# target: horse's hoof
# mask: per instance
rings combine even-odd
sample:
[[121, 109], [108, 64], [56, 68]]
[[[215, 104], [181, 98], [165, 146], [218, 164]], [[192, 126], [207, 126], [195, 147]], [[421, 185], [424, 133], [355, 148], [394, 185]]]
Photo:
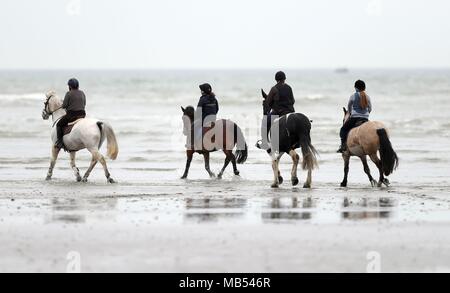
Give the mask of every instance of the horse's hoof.
[[279, 176], [278, 178], [279, 184], [283, 184], [284, 180], [282, 176]]
[[212, 174], [211, 172], [210, 177], [212, 179], [216, 178], [216, 176], [213, 172]]
[[305, 183], [303, 187], [303, 188], [308, 189], [312, 188], [311, 187], [311, 185], [306, 183]]
[[237, 176], [240, 176], [240, 172], [238, 171], [237, 171], [233, 173]]
[[299, 183], [299, 179], [296, 177], [291, 179], [292, 183], [293, 186], [297, 186]]
[[78, 176], [76, 179], [77, 182], [81, 182], [82, 180], [81, 176]]
[[116, 182], [113, 178], [108, 178], [107, 182], [108, 180], [108, 183], [113, 184], [117, 183]]
[[343, 182], [339, 185], [342, 187], [347, 187], [347, 183], [345, 182]]
[[45, 180], [48, 181], [49, 181], [53, 178], [51, 176], [47, 176]]
[[223, 175], [221, 174], [220, 173], [217, 177], [218, 180], [221, 180]]
[[378, 184], [378, 182], [374, 180], [371, 180], [371, 185], [372, 187], [376, 187]]
[[83, 178], [81, 182], [83, 183], [87, 183], [88, 181], [88, 179], [87, 178]]
[[390, 181], [386, 178], [385, 178], [382, 183], [387, 187], [389, 187], [390, 183]]
[[274, 184], [271, 185], [271, 188], [275, 188], [273, 189], [278, 188], [279, 188], [279, 184], [274, 183]]

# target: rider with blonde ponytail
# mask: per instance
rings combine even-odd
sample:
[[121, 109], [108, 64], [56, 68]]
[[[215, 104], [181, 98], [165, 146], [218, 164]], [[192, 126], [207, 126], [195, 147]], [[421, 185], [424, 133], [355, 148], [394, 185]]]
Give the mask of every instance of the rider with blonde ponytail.
[[346, 143], [349, 132], [355, 127], [364, 123], [369, 120], [369, 116], [372, 110], [372, 106], [370, 98], [365, 92], [366, 88], [364, 81], [358, 80], [355, 84], [356, 93], [351, 96], [348, 105], [348, 109], [350, 117], [340, 130], [341, 146], [338, 152], [343, 153], [346, 149]]

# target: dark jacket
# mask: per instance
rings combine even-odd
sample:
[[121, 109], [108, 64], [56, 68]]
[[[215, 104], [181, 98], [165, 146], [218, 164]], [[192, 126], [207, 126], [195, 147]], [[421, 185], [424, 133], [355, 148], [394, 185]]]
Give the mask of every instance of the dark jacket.
[[294, 107], [295, 101], [292, 89], [289, 85], [279, 83], [272, 88], [267, 98], [267, 102], [272, 110], [272, 114], [275, 115], [282, 116], [286, 115], [290, 113], [294, 113], [295, 111]]
[[66, 109], [67, 112], [74, 112], [83, 111], [85, 110], [86, 102], [86, 98], [84, 92], [79, 90], [72, 90], [68, 92], [67, 92], [63, 102], [62, 108]]
[[214, 119], [212, 120], [215, 120], [215, 114], [216, 116], [219, 110], [219, 105], [217, 99], [212, 95], [205, 95], [200, 98], [197, 108], [198, 112], [201, 107], [202, 111], [202, 121], [204, 121], [206, 117], [210, 116], [212, 115]]

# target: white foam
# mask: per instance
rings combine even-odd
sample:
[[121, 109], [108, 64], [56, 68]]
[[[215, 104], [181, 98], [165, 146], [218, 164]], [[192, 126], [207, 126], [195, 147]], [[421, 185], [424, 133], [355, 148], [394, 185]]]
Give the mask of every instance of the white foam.
[[40, 100], [44, 101], [45, 99], [45, 93], [27, 93], [25, 94], [0, 94], [0, 101], [7, 101], [26, 100]]

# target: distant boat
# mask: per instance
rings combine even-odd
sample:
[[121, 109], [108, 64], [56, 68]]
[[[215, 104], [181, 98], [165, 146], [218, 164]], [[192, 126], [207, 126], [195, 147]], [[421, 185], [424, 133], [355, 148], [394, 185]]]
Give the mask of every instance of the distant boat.
[[335, 69], [335, 72], [339, 74], [345, 74], [349, 72], [349, 69], [344, 67], [340, 68]]

